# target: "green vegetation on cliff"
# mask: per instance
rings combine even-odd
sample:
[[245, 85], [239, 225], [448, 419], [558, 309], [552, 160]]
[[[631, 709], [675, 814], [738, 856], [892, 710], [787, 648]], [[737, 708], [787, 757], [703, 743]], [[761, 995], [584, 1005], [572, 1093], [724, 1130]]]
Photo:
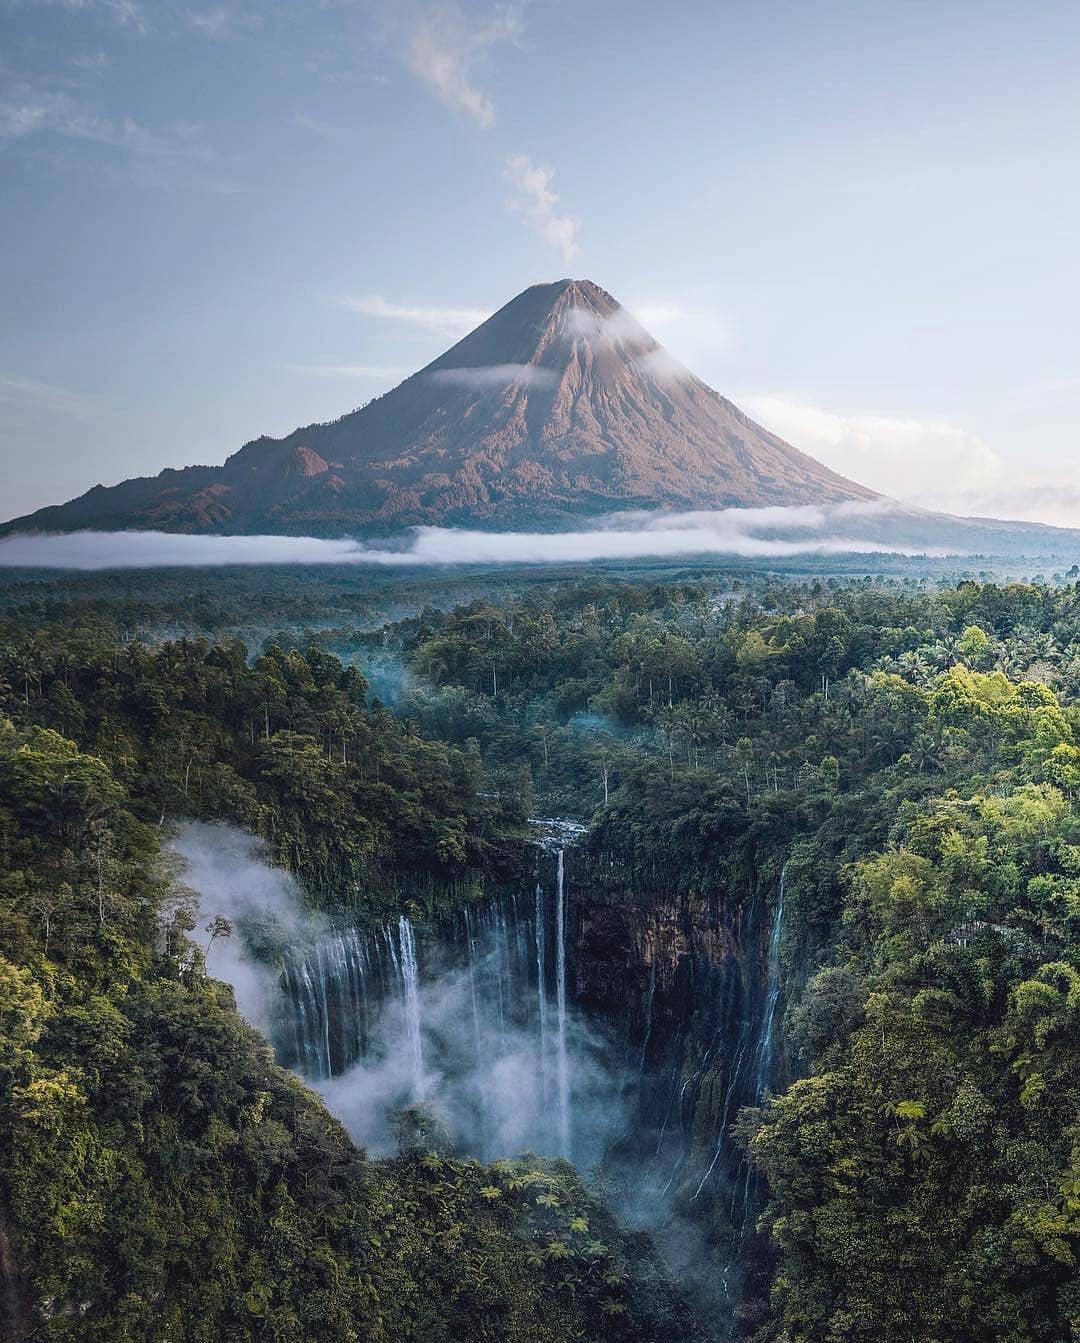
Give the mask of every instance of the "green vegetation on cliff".
[[274, 1064], [267, 1044], [236, 1013], [230, 991], [206, 975], [189, 908], [161, 863], [157, 825], [139, 818], [127, 787], [105, 761], [51, 729], [0, 721], [0, 1153], [0, 1229], [5, 1337], [84, 1343], [251, 1340], [519, 1340], [682, 1339], [690, 1328], [683, 1309], [655, 1269], [647, 1242], [622, 1235], [565, 1164], [526, 1159], [484, 1167], [407, 1139], [397, 1161], [368, 1161], [314, 1095]]
[[[521, 823], [532, 804], [593, 820], [580, 868], [608, 901], [695, 897], [740, 909], [787, 877], [775, 1094], [732, 1126], [758, 1177], [735, 1328], [766, 1343], [1051, 1343], [1080, 1336], [1080, 815], [1080, 588], [966, 583], [936, 591], [893, 582], [783, 584], [762, 577], [747, 592], [696, 582], [564, 581], [423, 612], [374, 632], [350, 627], [338, 604], [321, 633], [277, 623], [272, 584], [259, 614], [278, 635], [257, 653], [229, 640], [128, 643], [107, 610], [55, 624], [27, 605], [0, 620], [0, 697], [9, 719], [0, 744], [0, 1028], [1, 1260], [9, 1266], [9, 1311], [44, 1338], [662, 1339], [693, 1336], [642, 1242], [622, 1236], [566, 1166], [529, 1162], [484, 1167], [406, 1143], [399, 1161], [369, 1162], [235, 1014], [226, 991], [207, 977], [157, 849], [162, 817], [228, 818], [262, 834], [315, 900], [376, 919], [410, 901], [423, 913], [516, 873]], [[688, 1209], [715, 1244], [732, 1244], [730, 1200], [714, 1195]], [[719, 1071], [687, 1124], [704, 1150], [716, 1138]], [[373, 701], [365, 676], [394, 702], [392, 712]]]

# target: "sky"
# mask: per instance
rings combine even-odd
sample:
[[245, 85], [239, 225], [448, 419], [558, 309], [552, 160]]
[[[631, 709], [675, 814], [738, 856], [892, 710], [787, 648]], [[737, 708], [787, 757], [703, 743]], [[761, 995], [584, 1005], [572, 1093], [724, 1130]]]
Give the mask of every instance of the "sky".
[[951, 511], [1080, 525], [1080, 80], [1080, 5], [989, 0], [646, 3], [641, 0], [527, 0], [509, 4], [359, 0], [0, 0], [0, 518], [164, 467], [219, 462], [248, 440], [347, 413], [416, 370], [528, 284], [570, 276], [592, 278], [630, 308], [681, 361], [781, 436], [874, 489]]

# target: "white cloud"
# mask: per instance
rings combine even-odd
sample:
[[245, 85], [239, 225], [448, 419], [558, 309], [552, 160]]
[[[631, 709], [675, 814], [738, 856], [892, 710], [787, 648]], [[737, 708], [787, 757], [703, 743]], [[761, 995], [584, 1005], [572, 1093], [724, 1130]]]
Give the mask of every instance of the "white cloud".
[[0, 567], [30, 566], [88, 570], [123, 567], [283, 564], [341, 564], [407, 566], [488, 563], [571, 563], [610, 559], [714, 554], [753, 557], [787, 557], [806, 554], [907, 553], [940, 556], [948, 552], [922, 545], [914, 548], [858, 537], [859, 520], [874, 520], [890, 506], [872, 503], [824, 508], [811, 507], [624, 514], [590, 530], [549, 533], [504, 533], [425, 527], [414, 528], [411, 544], [401, 549], [381, 549], [352, 539], [328, 540], [307, 537], [182, 535], [156, 532], [84, 532], [60, 535], [15, 535], [0, 539]]
[[67, 100], [57, 95], [36, 95], [24, 90], [15, 90], [0, 102], [0, 140], [16, 140], [48, 127], [66, 105]]
[[456, 3], [427, 5], [415, 18], [407, 33], [405, 59], [410, 72], [428, 86], [443, 103], [453, 111], [466, 115], [485, 129], [494, 123], [495, 109], [492, 100], [475, 85], [473, 69], [477, 58], [487, 50], [502, 44], [517, 44], [523, 31], [520, 13], [516, 6], [498, 6], [483, 20], [478, 22], [468, 18]]
[[664, 347], [659, 347], [638, 358], [636, 362], [643, 373], [662, 386], [684, 382], [693, 377], [692, 373]]
[[665, 340], [678, 351], [682, 361], [693, 367], [707, 366], [722, 352], [730, 347], [732, 339], [730, 325], [725, 316], [713, 308], [698, 301], [688, 305], [675, 301], [628, 301], [627, 306], [650, 331], [662, 333]]
[[361, 315], [394, 321], [415, 326], [439, 335], [459, 337], [467, 333], [490, 316], [489, 312], [482, 309], [424, 305], [401, 304], [390, 302], [379, 294], [357, 298], [345, 297], [337, 300], [344, 306]]
[[90, 73], [100, 74], [111, 66], [111, 59], [103, 50], [81, 52], [70, 59], [70, 65], [77, 70]]
[[648, 328], [669, 326], [685, 321], [687, 317], [686, 310], [677, 304], [665, 303], [646, 303], [642, 304], [629, 304], [639, 321]]
[[619, 349], [633, 360], [640, 372], [658, 384], [665, 386], [686, 381], [693, 377], [689, 369], [664, 347], [656, 345], [652, 336], [628, 309], [621, 307], [608, 316], [602, 316], [591, 309], [574, 307], [567, 310], [563, 320], [563, 331], [572, 339], [583, 339], [594, 348]]
[[591, 308], [571, 307], [566, 310], [562, 320], [562, 332], [572, 338], [582, 338], [597, 346], [613, 348], [621, 346], [638, 347], [651, 345], [649, 335], [631, 312], [621, 306], [609, 315], [603, 316]]
[[233, 15], [223, 6], [198, 10], [186, 10], [184, 16], [186, 21], [192, 28], [208, 37], [217, 38], [227, 35], [232, 26]]
[[511, 154], [506, 161], [504, 176], [513, 189], [511, 208], [537, 230], [545, 240], [559, 252], [564, 262], [572, 261], [578, 250], [577, 237], [579, 220], [559, 208], [560, 196], [551, 188], [555, 170], [547, 166], [535, 164], [527, 154]]
[[100, 0], [100, 6], [105, 10], [118, 22], [123, 26], [130, 26], [141, 32], [145, 32], [148, 26], [143, 5], [134, 0]]
[[1080, 470], [1075, 462], [1050, 469], [1011, 462], [978, 435], [942, 420], [925, 420], [869, 414], [842, 414], [776, 396], [739, 397], [739, 404], [757, 420], [789, 442], [847, 476], [892, 497], [924, 507], [962, 515], [1035, 521], [1065, 526], [1080, 525]]
[[197, 33], [212, 40], [229, 38], [238, 34], [255, 30], [261, 27], [263, 17], [257, 4], [246, 3], [222, 3], [200, 7], [183, 7], [180, 12], [183, 22]]
[[528, 364], [511, 364], [437, 369], [427, 375], [434, 381], [448, 385], [480, 390], [518, 385], [532, 388], [552, 386], [559, 378], [555, 370]]

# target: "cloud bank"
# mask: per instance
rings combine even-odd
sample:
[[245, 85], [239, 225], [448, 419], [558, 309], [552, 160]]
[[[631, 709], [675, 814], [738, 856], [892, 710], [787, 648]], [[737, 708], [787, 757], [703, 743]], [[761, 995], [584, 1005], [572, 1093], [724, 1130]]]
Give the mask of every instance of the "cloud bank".
[[940, 557], [955, 552], [923, 546], [913, 548], [859, 536], [860, 523], [878, 519], [895, 507], [886, 501], [832, 506], [617, 514], [588, 529], [548, 533], [500, 532], [424, 527], [413, 528], [410, 541], [400, 549], [370, 545], [351, 539], [329, 540], [311, 537], [182, 535], [148, 531], [110, 532], [87, 531], [60, 535], [15, 535], [0, 539], [0, 568], [39, 567], [86, 570], [153, 567], [287, 564], [292, 565], [425, 566], [476, 564], [557, 564], [617, 559], [656, 558], [714, 554], [756, 558], [845, 554], [902, 553]]
[[1043, 470], [1011, 462], [978, 435], [944, 421], [868, 414], [841, 414], [778, 396], [743, 396], [738, 402], [756, 419], [788, 441], [843, 474], [881, 492], [916, 505], [961, 515], [1017, 519], [1063, 526], [1080, 525], [1080, 463], [1066, 463]]

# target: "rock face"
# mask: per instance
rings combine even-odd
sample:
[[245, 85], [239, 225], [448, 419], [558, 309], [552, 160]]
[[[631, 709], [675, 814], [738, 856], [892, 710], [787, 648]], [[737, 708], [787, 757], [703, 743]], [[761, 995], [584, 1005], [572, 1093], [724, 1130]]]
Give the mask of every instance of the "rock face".
[[283, 440], [256, 439], [217, 467], [197, 466], [93, 489], [78, 499], [5, 524], [0, 532], [132, 528], [227, 533], [387, 534], [416, 524], [552, 530], [584, 517], [627, 509], [823, 504], [874, 498], [872, 492], [836, 474], [767, 431], [675, 362], [611, 295], [589, 281], [566, 280], [528, 288], [438, 359], [377, 400], [333, 422], [302, 428]]
[[781, 906], [768, 882], [740, 894], [717, 887], [695, 895], [659, 890], [638, 894], [604, 892], [590, 863], [581, 872], [570, 862], [574, 920], [574, 999], [596, 1018], [607, 1021], [613, 1038], [623, 1041], [622, 1069], [637, 1081], [631, 1089], [633, 1120], [618, 1150], [609, 1154], [609, 1168], [628, 1172], [643, 1199], [674, 1199], [685, 1208], [709, 1209], [714, 1223], [720, 1214], [736, 1239], [749, 1232], [754, 1204], [753, 1183], [733, 1129], [740, 1108], [756, 1104], [787, 1075], [781, 1036], [782, 989], [769, 953]]

